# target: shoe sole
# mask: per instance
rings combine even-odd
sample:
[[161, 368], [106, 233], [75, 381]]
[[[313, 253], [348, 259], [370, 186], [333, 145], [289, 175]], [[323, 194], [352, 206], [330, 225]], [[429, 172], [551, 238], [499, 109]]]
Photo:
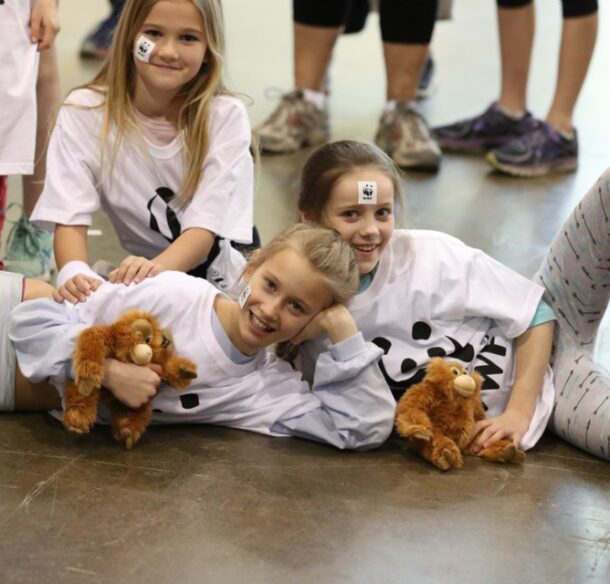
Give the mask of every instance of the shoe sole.
[[405, 170], [423, 171], [430, 172], [437, 172], [440, 167], [440, 160], [421, 160], [405, 161], [399, 162], [395, 160], [394, 161], [398, 167]]
[[490, 150], [503, 146], [511, 140], [499, 140], [495, 143], [491, 143], [488, 141], [469, 141], [467, 142], [454, 139], [443, 138], [438, 136], [432, 132], [432, 135], [435, 139], [442, 150], [448, 152], [466, 154], [485, 154]]
[[260, 151], [263, 154], [270, 154], [274, 155], [289, 154], [295, 153], [306, 148], [312, 147], [319, 146], [326, 143], [330, 140], [330, 135], [324, 139], [319, 141], [317, 140], [308, 140], [303, 142], [294, 149], [276, 148], [272, 146], [266, 145], [259, 139]]
[[489, 153], [486, 158], [487, 162], [497, 170], [502, 172], [511, 176], [527, 178], [540, 177], [556, 173], [568, 173], [573, 172], [577, 169], [578, 163], [577, 157], [553, 164], [549, 164], [530, 167], [526, 167], [507, 164], [500, 162], [493, 153]]

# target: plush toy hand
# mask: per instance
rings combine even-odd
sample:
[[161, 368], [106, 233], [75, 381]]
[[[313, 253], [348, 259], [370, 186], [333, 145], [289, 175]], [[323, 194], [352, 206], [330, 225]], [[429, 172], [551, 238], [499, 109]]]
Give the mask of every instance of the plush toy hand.
[[111, 283], [121, 283], [128, 285], [133, 282], [137, 284], [141, 282], [146, 278], [155, 276], [163, 271], [160, 265], [146, 258], [138, 256], [129, 256], [123, 260], [118, 268], [109, 273], [108, 278]]
[[123, 363], [113, 359], [105, 360], [103, 385], [113, 394], [115, 398], [128, 407], [134, 409], [139, 408], [147, 403], [156, 395], [158, 387], [161, 382], [161, 369], [159, 365], [150, 364], [146, 366], [140, 366], [129, 363]]
[[53, 292], [53, 299], [57, 302], [63, 302], [66, 300], [73, 304], [86, 301], [88, 296], [98, 288], [104, 281], [85, 274], [77, 274], [69, 279], [61, 286]]
[[32, 42], [37, 44], [40, 51], [50, 48], [53, 44], [54, 40], [60, 29], [57, 11], [57, 4], [56, 0], [37, 0], [32, 10], [30, 20], [30, 37]]
[[485, 448], [487, 448], [502, 438], [506, 438], [510, 440], [518, 447], [529, 426], [530, 420], [527, 416], [516, 410], [507, 410], [499, 416], [478, 421], [475, 426], [472, 443], [472, 451], [476, 453]]

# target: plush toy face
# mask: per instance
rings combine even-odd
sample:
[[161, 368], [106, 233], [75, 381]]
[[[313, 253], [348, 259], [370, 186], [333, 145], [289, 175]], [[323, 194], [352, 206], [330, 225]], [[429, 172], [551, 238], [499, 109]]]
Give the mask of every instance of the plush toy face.
[[428, 365], [426, 378], [432, 383], [439, 387], [442, 387], [447, 394], [454, 393], [461, 397], [468, 398], [473, 396], [481, 386], [482, 381], [480, 375], [475, 372], [469, 373], [461, 364], [454, 362], [446, 362], [441, 358], [437, 357], [432, 359]]
[[130, 350], [130, 357], [134, 364], [141, 365], [145, 365], [151, 362], [153, 355], [153, 351], [151, 347], [153, 339], [153, 328], [150, 322], [143, 318], [135, 320], [131, 325], [131, 328], [136, 340], [136, 342]]

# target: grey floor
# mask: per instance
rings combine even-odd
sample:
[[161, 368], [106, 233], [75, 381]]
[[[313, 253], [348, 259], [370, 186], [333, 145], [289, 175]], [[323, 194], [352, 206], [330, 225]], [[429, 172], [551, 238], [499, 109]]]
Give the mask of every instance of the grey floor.
[[[75, 439], [47, 415], [2, 415], [0, 423], [0, 582], [156, 583], [161, 582], [471, 583], [558, 582], [610, 582], [610, 467], [548, 434], [521, 467], [496, 466], [469, 458], [462, 470], [443, 475], [412, 456], [395, 437], [374, 453], [345, 453], [296, 439], [273, 439], [238, 431], [211, 427], [154, 427], [132, 453], [117, 448], [103, 427], [84, 439]], [[581, 164], [576, 174], [528, 181], [495, 176], [479, 158], [447, 156], [437, 175], [413, 174], [407, 178], [406, 225], [445, 230], [484, 250], [527, 276], [535, 271], [555, 233], [576, 202], [610, 162], [609, 91], [606, 79], [610, 39], [606, 26], [608, 7], [602, 2], [600, 40], [576, 116], [581, 143]], [[438, 25], [432, 49], [438, 66], [435, 95], [422, 105], [432, 125], [481, 111], [494, 96], [498, 84], [497, 51], [493, 1], [456, 0], [453, 21]], [[291, 87], [290, 2], [275, 0], [225, 0], [231, 85], [252, 98], [249, 109], [253, 123], [260, 121], [274, 105], [265, 95], [269, 87]], [[363, 34], [340, 41], [332, 72], [333, 138], [372, 138], [383, 102], [384, 80], [376, 17], [372, 17]], [[264, 240], [294, 219], [295, 182], [307, 152], [263, 159], [256, 195], [256, 220]], [[81, 62], [76, 55], [81, 34], [106, 12], [104, 0], [61, 0], [62, 32], [58, 42], [63, 90], [90, 78], [97, 66]], [[538, 0], [538, 29], [530, 89], [531, 109], [540, 116], [549, 105], [555, 76], [560, 20], [557, 0]], [[114, 260], [122, 257], [106, 220], [99, 216], [94, 227], [103, 233], [90, 238], [94, 256]], [[19, 199], [19, 181], [11, 181], [11, 200]], [[609, 350], [599, 352], [602, 363], [610, 367]]]

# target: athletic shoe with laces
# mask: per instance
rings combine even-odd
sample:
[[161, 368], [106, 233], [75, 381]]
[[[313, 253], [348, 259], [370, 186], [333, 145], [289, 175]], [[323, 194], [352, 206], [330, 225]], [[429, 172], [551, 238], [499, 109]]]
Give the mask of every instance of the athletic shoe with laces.
[[525, 135], [489, 152], [486, 159], [495, 169], [510, 175], [522, 177], [534, 177], [543, 176], [555, 172], [571, 172], [577, 169], [578, 161], [578, 141], [575, 129], [573, 139], [568, 139], [547, 123], [542, 121], [536, 121], [533, 129]]
[[280, 103], [265, 121], [254, 130], [263, 152], [270, 153], [292, 153], [308, 146], [316, 146], [328, 141], [330, 137], [328, 110], [318, 108], [316, 105], [305, 99], [303, 92], [298, 89], [282, 96]]
[[398, 102], [395, 108], [384, 112], [381, 117], [377, 134], [375, 140], [376, 144], [390, 156], [399, 167], [404, 168], [427, 170], [437, 170], [441, 160], [441, 152], [439, 146], [432, 137], [426, 121], [413, 103], [405, 102]]
[[6, 253], [4, 257], [4, 267], [5, 271], [20, 273], [27, 277], [41, 279], [49, 281], [51, 277], [52, 253], [52, 237], [51, 233], [32, 224], [23, 214], [20, 219], [14, 223], [8, 236]]
[[495, 101], [480, 115], [443, 126], [437, 127], [432, 130], [434, 136], [443, 150], [466, 153], [482, 153], [505, 144], [524, 135], [533, 129], [535, 121], [531, 114], [526, 111], [522, 117], [518, 119], [512, 118], [501, 111]]
[[125, 0], [115, 0], [112, 4], [112, 10], [110, 15], [102, 21], [86, 36], [81, 45], [79, 54], [81, 58], [105, 59], [107, 57], [114, 33], [116, 27], [125, 2]]

